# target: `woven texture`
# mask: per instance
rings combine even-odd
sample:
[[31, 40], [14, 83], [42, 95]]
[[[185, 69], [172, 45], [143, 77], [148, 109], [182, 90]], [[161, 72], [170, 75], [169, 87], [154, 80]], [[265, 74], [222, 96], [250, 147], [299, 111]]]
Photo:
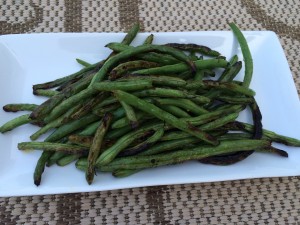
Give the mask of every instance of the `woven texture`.
[[[300, 177], [291, 177], [287, 178], [270, 178], [207, 183], [140, 188], [101, 192], [72, 194], [22, 197], [0, 198], [0, 224], [7, 224], [300, 224]], [[0, 34], [48, 32], [90, 32], [105, 31], [110, 32], [127, 31], [134, 22], [139, 21], [142, 25], [142, 31], [178, 31], [201, 30], [229, 30], [227, 22], [234, 21], [242, 30], [271, 30], [276, 32], [279, 36], [287, 57], [298, 91], [300, 91], [300, 2], [296, 0], [237, 0], [229, 1], [221, 0], [217, 1], [203, 0], [190, 1], [170, 0], [124, 0], [114, 1], [70, 0], [0, 0]]]

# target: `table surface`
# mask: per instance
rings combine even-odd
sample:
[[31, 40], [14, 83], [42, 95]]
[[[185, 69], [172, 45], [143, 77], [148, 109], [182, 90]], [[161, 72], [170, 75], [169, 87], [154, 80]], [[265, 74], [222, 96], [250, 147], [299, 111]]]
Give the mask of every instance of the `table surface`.
[[[253, 179], [199, 184], [173, 185], [88, 193], [0, 198], [0, 222], [7, 224], [300, 224], [300, 177], [275, 178]], [[123, 32], [128, 30], [134, 22], [139, 21], [144, 32], [172, 31], [229, 30], [227, 23], [233, 21], [243, 30], [271, 30], [277, 33], [283, 46], [299, 93], [300, 85], [300, 2], [296, 0], [249, 0], [219, 1], [201, 0], [191, 1], [169, 0], [121, 0], [117, 1], [69, 0], [60, 1], [56, 0], [28, 0], [16, 1], [2, 0], [0, 6], [0, 34], [54, 32]]]

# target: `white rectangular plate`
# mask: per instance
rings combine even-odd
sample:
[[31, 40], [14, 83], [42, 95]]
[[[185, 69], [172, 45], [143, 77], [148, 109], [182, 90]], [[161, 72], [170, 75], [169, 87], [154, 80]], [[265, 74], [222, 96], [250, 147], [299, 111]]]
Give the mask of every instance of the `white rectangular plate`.
[[[29, 137], [37, 128], [31, 125], [25, 125], [10, 132], [0, 135], [1, 150], [0, 155], [0, 196], [16, 196], [50, 194], [109, 190], [135, 187], [159, 185], [208, 182], [251, 178], [300, 175], [300, 149], [279, 145], [289, 153], [289, 159], [270, 154], [255, 153], [243, 161], [230, 166], [220, 166], [206, 165], [196, 162], [190, 162], [178, 165], [145, 170], [126, 178], [115, 178], [110, 174], [98, 173], [92, 186], [86, 183], [84, 173], [76, 169], [74, 164], [64, 167], [53, 166], [45, 169], [41, 185], [37, 188], [33, 183], [33, 172], [41, 151], [22, 152], [17, 149], [17, 142], [29, 141]], [[110, 51], [103, 46], [110, 42], [118, 42], [124, 37], [123, 33], [114, 34], [110, 33], [97, 34], [93, 33], [67, 34], [38, 34], [8, 35], [0, 37], [0, 106], [10, 103], [41, 103], [45, 98], [32, 96], [32, 85], [67, 75], [80, 69], [74, 58], [79, 58], [92, 62], [96, 62], [106, 57]], [[296, 138], [300, 138], [300, 106], [297, 93], [288, 64], [281, 46], [277, 37], [272, 31], [254, 32], [244, 32], [250, 47], [254, 61], [254, 73], [251, 86], [256, 92], [256, 98], [262, 112], [264, 128]], [[229, 59], [234, 54], [238, 54], [242, 58], [240, 50], [236, 41], [231, 32], [215, 31], [213, 32], [193, 32], [155, 33], [155, 43], [167, 43], [171, 42], [188, 43], [196, 43], [208, 46], [219, 51]], [[1, 110], [0, 115], [0, 125], [16, 116], [20, 113], [6, 113]], [[138, 36], [133, 44], [140, 44], [148, 34], [143, 33]], [[241, 115], [240, 120], [248, 120], [249, 115]], [[244, 71], [240, 72], [240, 80]]]

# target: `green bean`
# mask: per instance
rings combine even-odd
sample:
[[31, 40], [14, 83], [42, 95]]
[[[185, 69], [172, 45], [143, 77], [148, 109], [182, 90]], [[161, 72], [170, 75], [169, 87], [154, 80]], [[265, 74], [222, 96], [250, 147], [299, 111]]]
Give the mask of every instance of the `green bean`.
[[92, 64], [89, 63], [81, 59], [77, 58], [76, 57], [76, 61], [80, 64], [85, 67], [88, 67], [92, 65]]
[[247, 139], [251, 139], [252, 135], [251, 137], [251, 134], [247, 133], [227, 133], [223, 135], [222, 135], [219, 137], [217, 138], [221, 141], [226, 140], [232, 140]]
[[253, 61], [249, 47], [245, 38], [243, 34], [237, 26], [233, 23], [229, 23], [229, 25], [231, 28], [240, 45], [244, 60], [245, 64], [245, 72], [243, 84], [244, 87], [249, 87], [251, 82], [253, 71]]
[[186, 81], [182, 79], [177, 77], [163, 76], [148, 76], [144, 75], [140, 76], [137, 74], [131, 75], [125, 76], [121, 79], [124, 80], [147, 80], [151, 81], [154, 85], [164, 86], [173, 87], [182, 87], [186, 85]]
[[160, 105], [159, 107], [168, 112], [172, 114], [177, 117], [182, 118], [187, 118], [191, 117], [187, 112], [176, 106], [170, 105]]
[[[215, 118], [215, 115], [219, 115], [217, 114], [211, 114], [211, 116], [205, 114], [198, 117], [200, 118], [194, 119], [195, 118], [180, 119], [180, 120], [189, 122], [190, 123], [194, 125], [201, 125], [197, 127], [204, 131], [211, 131], [223, 126], [223, 125], [233, 121], [237, 118], [238, 114], [239, 113], [228, 113], [230, 114], [225, 114], [225, 116], [217, 119], [210, 121], [213, 118]], [[185, 132], [179, 131], [175, 132], [172, 132], [172, 133], [161, 138], [161, 140], [171, 140], [179, 138], [191, 137], [191, 134]], [[208, 120], [209, 122], [207, 123]]]
[[194, 44], [185, 44], [173, 43], [169, 43], [164, 45], [167, 46], [175, 48], [180, 50], [187, 51], [198, 52], [204, 55], [210, 56], [217, 57], [221, 55], [220, 53], [214, 50], [213, 50], [206, 46]]
[[79, 135], [86, 136], [91, 136], [95, 134], [96, 130], [98, 127], [100, 123], [100, 121], [96, 121], [96, 122], [90, 124], [85, 128], [81, 131], [80, 130]]
[[87, 158], [81, 158], [77, 160], [75, 164], [76, 168], [85, 172], [87, 168]]
[[190, 100], [188, 99], [181, 99], [163, 98], [155, 98], [154, 100], [161, 105], [170, 105], [177, 106], [184, 109], [197, 115], [199, 115], [209, 112], [203, 108], [204, 107], [199, 106]]
[[97, 130], [90, 148], [88, 156], [88, 166], [86, 172], [86, 179], [89, 185], [93, 182], [95, 171], [95, 164], [98, 157], [101, 153], [103, 150], [103, 141], [105, 134], [106, 134], [112, 120], [112, 116], [111, 114], [107, 114], [102, 118], [101, 123]]
[[210, 99], [204, 96], [190, 94], [189, 92], [180, 90], [165, 88], [151, 88], [153, 89], [149, 89], [141, 91], [133, 92], [132, 94], [138, 97], [147, 97], [151, 96], [156, 97], [177, 98], [187, 98], [192, 100], [198, 103], [206, 103], [210, 101]]
[[[142, 45], [140, 46], [132, 48], [134, 49], [129, 49], [122, 52], [108, 59], [103, 65], [100, 70], [96, 73], [91, 82], [90, 87], [92, 87], [95, 83], [103, 80], [111, 68], [117, 63], [128, 58], [138, 54], [147, 52], [156, 51], [169, 54], [178, 59], [185, 62], [183, 65], [187, 64], [187, 67], [191, 67], [194, 72], [196, 69], [194, 64], [191, 60], [190, 62], [190, 58], [180, 51], [166, 46], [152, 45]], [[116, 45], [121, 45], [123, 44], [115, 43], [111, 43], [105, 46], [111, 48], [109, 47]]]
[[111, 97], [108, 97], [98, 104], [94, 109], [95, 110], [101, 109], [102, 107], [118, 102], [118, 100], [113, 96], [109, 96]]
[[3, 105], [3, 110], [6, 112], [11, 112], [28, 111], [32, 111], [39, 105], [33, 104], [8, 104], [4, 106]]
[[30, 114], [24, 114], [26, 115], [22, 115], [11, 120], [7, 122], [0, 127], [0, 132], [3, 133], [4, 133], [13, 129], [20, 126], [31, 122], [33, 120], [29, 118]]
[[40, 96], [51, 97], [59, 93], [58, 91], [52, 90], [37, 89], [33, 91], [33, 94], [36, 95]]
[[149, 34], [151, 35], [148, 35], [143, 44], [145, 45], [146, 44], [152, 44], [152, 43], [154, 39], [154, 35], [153, 34]]
[[218, 96], [214, 99], [218, 99], [217, 100], [233, 104], [248, 104], [253, 103], [253, 98], [249, 97], [239, 97], [241, 96], [235, 97], [223, 95], [219, 95], [221, 96]]
[[221, 109], [206, 113], [197, 117], [185, 118], [180, 119], [183, 120], [195, 126], [203, 125], [204, 124], [215, 119], [219, 118], [224, 115], [226, 115], [225, 116], [235, 112], [239, 112], [243, 110], [244, 108], [243, 106], [237, 105], [233, 105], [224, 109]]
[[139, 23], [135, 23], [128, 32], [125, 36], [121, 43], [125, 45], [128, 45], [133, 41], [140, 29], [140, 27]]
[[72, 121], [68, 123], [61, 126], [52, 133], [48, 138], [50, 141], [55, 140], [59, 140], [64, 137], [73, 132], [93, 122], [94, 122], [99, 119], [99, 117], [94, 115], [86, 115], [78, 120]]
[[125, 170], [121, 169], [123, 170], [116, 170], [112, 172], [112, 174], [114, 177], [121, 178], [127, 177], [136, 173], [142, 170]]
[[118, 129], [116, 129], [110, 130], [107, 134], [106, 138], [111, 139], [115, 139], [119, 138], [127, 133], [133, 129], [129, 126], [126, 126]]
[[204, 70], [197, 70], [196, 75], [195, 73], [194, 80], [197, 81], [202, 81], [204, 76]]
[[[92, 136], [77, 135], [73, 134], [74, 135], [69, 135], [68, 137], [68, 141], [73, 144], [79, 145], [81, 146], [90, 148], [92, 142], [94, 137]], [[96, 125], [100, 126], [100, 122]]]
[[104, 166], [100, 164], [96, 164], [101, 171], [114, 171], [118, 169], [140, 169], [156, 167], [164, 165], [171, 165], [181, 163], [190, 160], [197, 160], [217, 155], [239, 151], [249, 151], [254, 149], [268, 147], [270, 146], [270, 142], [263, 140], [247, 140], [222, 141], [219, 145], [215, 146], [202, 146], [194, 148], [189, 150], [185, 149], [169, 153], [147, 156], [133, 156], [122, 158], [115, 159], [114, 161], [109, 164]]
[[64, 83], [72, 80], [77, 78], [81, 78], [84, 74], [93, 70], [101, 66], [102, 62], [97, 62], [99, 63], [92, 64], [91, 66], [87, 67], [84, 68], [79, 71], [68, 76], [63, 77], [50, 82], [48, 82], [40, 84], [33, 85], [33, 90], [43, 89], [47, 89], [51, 88], [56, 87]]
[[[130, 121], [127, 116], [122, 118], [121, 118], [112, 123], [111, 128], [114, 129], [122, 128], [122, 127], [130, 125]], [[141, 119], [147, 119], [152, 117], [146, 114], [142, 112], [137, 112], [136, 115], [136, 120], [139, 121]]]
[[[113, 114], [114, 110], [118, 109], [120, 106], [120, 104], [118, 103], [114, 104], [112, 104], [104, 107], [102, 108], [95, 109], [93, 110], [93, 114], [98, 115], [100, 117], [104, 116], [104, 114], [108, 113], [108, 112]], [[114, 119], [118, 119], [117, 117]]]
[[39, 186], [41, 182], [42, 174], [44, 172], [45, 166], [47, 162], [53, 154], [53, 152], [49, 151], [43, 151], [40, 157], [39, 158], [34, 171], [34, 177], [33, 175], [34, 180], [34, 184], [37, 186]]
[[86, 103], [83, 103], [83, 104], [79, 110], [73, 114], [72, 114], [71, 118], [74, 119], [78, 119], [83, 116], [89, 113], [95, 106], [101, 102], [108, 96], [107, 93], [99, 93], [98, 95], [93, 98], [89, 99]]
[[202, 141], [195, 137], [185, 137], [187, 138], [183, 138], [174, 140], [164, 141], [156, 144], [151, 147], [145, 151], [142, 152], [137, 155], [142, 156], [147, 156], [152, 155], [159, 154], [163, 152], [172, 151], [181, 148], [188, 148], [190, 145], [201, 142]]
[[128, 81], [119, 81], [109, 82], [111, 81], [98, 82], [92, 85], [92, 88], [99, 91], [110, 91], [114, 90], [131, 91], [143, 90], [148, 88], [152, 88], [152, 81], [148, 80], [132, 80]]
[[237, 61], [238, 63], [238, 56], [237, 55], [233, 55], [230, 60], [229, 63], [231, 66], [235, 64]]
[[[187, 71], [188, 71], [189, 67], [184, 63], [178, 63], [176, 64], [163, 66], [149, 69], [144, 69], [132, 72], [134, 73], [132, 74], [144, 74], [148, 75], [148, 74], [152, 75], [161, 74], [168, 74], [181, 73]], [[197, 70], [207, 69], [218, 68], [224, 68], [226, 67], [228, 63], [226, 60], [220, 59], [208, 59], [206, 60], [200, 60], [194, 61]]]
[[[160, 140], [161, 141], [168, 141], [187, 138], [193, 137], [191, 135], [182, 131], [171, 131], [164, 135]], [[211, 136], [217, 137], [221, 135], [223, 135], [227, 133], [227, 130], [213, 130], [209, 132]]]
[[57, 161], [62, 158], [68, 155], [69, 154], [67, 154], [63, 152], [55, 152], [55, 154], [54, 152], [48, 160], [46, 164], [47, 167], [49, 167], [55, 164], [56, 164]]
[[191, 134], [191, 135], [195, 136], [204, 141], [210, 144], [217, 145], [218, 141], [214, 138], [208, 134], [187, 123], [176, 118], [176, 117], [152, 104], [140, 99], [139, 98], [135, 96], [122, 91], [114, 91], [114, 93], [117, 97], [118, 98], [122, 100], [128, 104], [133, 106], [137, 108], [142, 111], [146, 112], [171, 125], [172, 126]]
[[200, 129], [207, 131], [208, 130], [212, 130], [222, 126], [226, 124], [235, 120], [239, 115], [239, 113], [233, 113], [226, 115], [223, 117], [215, 120], [211, 122], [205, 124], [200, 127]]
[[41, 150], [59, 152], [63, 152], [68, 154], [71, 153], [85, 153], [89, 150], [86, 148], [81, 146], [77, 146], [73, 145], [60, 143], [46, 142], [22, 142], [18, 144], [18, 149], [21, 150]]
[[155, 130], [160, 128], [164, 125], [161, 123], [154, 123], [156, 124], [152, 124], [144, 126], [135, 131], [129, 133], [125, 135], [119, 139], [117, 141], [114, 145], [104, 151], [99, 157], [96, 162], [97, 165], [105, 165], [111, 162], [118, 154], [132, 143], [132, 142], [140, 137], [144, 136], [147, 131], [151, 130]]
[[63, 157], [58, 160], [57, 160], [56, 164], [59, 166], [63, 166], [62, 167], [67, 165], [80, 158], [81, 157], [83, 156], [80, 154], [70, 154], [72, 155], [67, 155]]
[[243, 62], [239, 61], [237, 62], [231, 66], [227, 68], [226, 69], [223, 73], [219, 78], [218, 81], [229, 82], [227, 81], [232, 81], [237, 75], [240, 71], [242, 67], [242, 63]]
[[[265, 129], [263, 129], [263, 137], [265, 138], [269, 138], [271, 141], [284, 144], [290, 146], [300, 147], [300, 140], [286, 136], [278, 134], [269, 130]], [[248, 132], [253, 132], [254, 126], [250, 124], [246, 123], [238, 122], [238, 125], [242, 128]]]
[[[255, 95], [255, 93], [253, 90], [246, 87], [241, 86], [232, 82], [218, 82], [210, 80], [206, 80], [202, 82], [197, 81], [189, 82], [188, 83], [185, 88], [188, 89], [196, 89], [200, 88], [207, 89], [212, 89], [219, 90], [236, 93], [241, 94], [248, 96], [252, 96], [251, 97]], [[208, 96], [206, 97], [210, 97], [212, 96]]]
[[123, 63], [120, 64], [110, 71], [108, 79], [113, 80], [120, 78], [123, 75], [127, 73], [131, 70], [142, 69], [146, 68], [150, 68], [159, 66], [159, 64], [154, 62], [151, 62], [143, 60], [138, 60], [134, 61], [130, 61]]
[[143, 142], [133, 147], [126, 149], [122, 151], [118, 154], [119, 157], [128, 156], [136, 155], [137, 154], [143, 151], [148, 148], [154, 144], [162, 137], [164, 133], [164, 129], [162, 128], [158, 129], [157, 129], [153, 135]]

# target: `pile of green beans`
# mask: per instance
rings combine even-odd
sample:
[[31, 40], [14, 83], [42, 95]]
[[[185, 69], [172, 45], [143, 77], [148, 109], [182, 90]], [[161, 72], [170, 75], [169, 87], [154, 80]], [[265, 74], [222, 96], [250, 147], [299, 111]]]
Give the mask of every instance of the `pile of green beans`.
[[[231, 22], [230, 26], [241, 47], [244, 63], [238, 59], [237, 54], [228, 60], [218, 52], [206, 46], [192, 44], [167, 43], [162, 45], [153, 44], [154, 36], [150, 34], [141, 46], [129, 46], [139, 32], [139, 25], [135, 24], [120, 43], [109, 43], [105, 46], [113, 51], [105, 60], [92, 64], [80, 59], [75, 60], [84, 67], [76, 73], [45, 83], [33, 85], [33, 94], [48, 97], [46, 101], [40, 105], [32, 104], [9, 104], [2, 107], [7, 112], [30, 111], [0, 126], [0, 132], [4, 133], [24, 124], [32, 124], [40, 128], [30, 136], [31, 141], [17, 144], [20, 150], [34, 149], [43, 151], [36, 165], [34, 175], [34, 184], [40, 185], [44, 169], [54, 164], [64, 166], [76, 161], [76, 167], [84, 171], [87, 182], [91, 184], [97, 171], [110, 172], [117, 177], [125, 177], [149, 168], [180, 163], [191, 160], [217, 165], [229, 165], [243, 160], [256, 151], [276, 154], [287, 158], [287, 152], [273, 147], [272, 142], [293, 146], [300, 146], [300, 140], [277, 134], [262, 127], [262, 116], [255, 98], [255, 91], [250, 88], [253, 71], [253, 60], [245, 38], [237, 26]], [[238, 122], [237, 118], [242, 110], [247, 110], [252, 114], [253, 124]], [[243, 63], [245, 68], [244, 80], [242, 82], [234, 79], [240, 73]], [[44, 134], [51, 132], [43, 141], [36, 141]]]

